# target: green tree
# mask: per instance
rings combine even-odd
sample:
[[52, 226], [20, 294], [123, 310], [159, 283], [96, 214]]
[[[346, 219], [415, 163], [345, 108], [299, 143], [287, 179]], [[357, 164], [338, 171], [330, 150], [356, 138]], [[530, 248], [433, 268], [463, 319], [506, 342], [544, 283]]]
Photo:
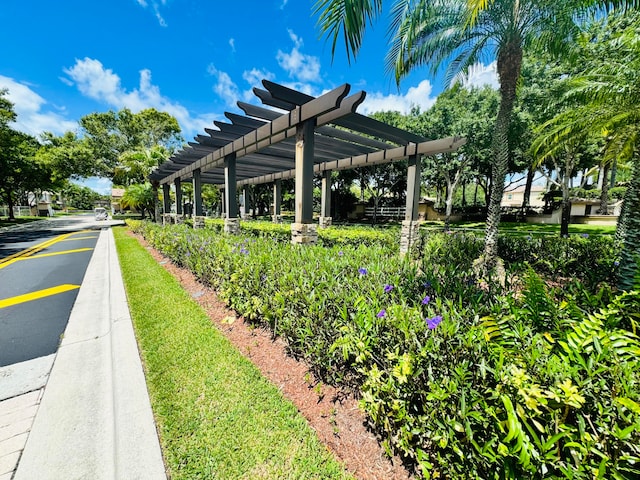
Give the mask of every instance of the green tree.
[[[492, 145], [494, 161], [483, 258], [482, 264], [486, 270], [492, 268], [497, 258], [497, 237], [500, 218], [500, 207], [509, 160], [509, 133], [524, 51], [533, 47], [552, 52], [560, 52], [576, 31], [574, 17], [576, 2], [559, 2], [555, 0], [498, 0], [483, 3], [482, 8], [463, 0], [405, 0], [396, 2], [391, 9], [390, 24], [391, 46], [387, 55], [387, 66], [398, 82], [418, 66], [430, 65], [435, 72], [445, 60], [449, 60], [448, 75], [452, 76], [468, 69], [488, 56], [496, 57], [500, 87], [500, 105], [496, 120]], [[332, 38], [332, 54], [340, 35], [344, 36], [347, 51], [357, 55], [366, 28], [382, 11], [382, 0], [355, 2], [347, 0], [318, 0], [314, 9], [319, 16], [320, 31]]]
[[[616, 235], [623, 245], [619, 286], [624, 289], [631, 289], [638, 281], [640, 258], [640, 142], [639, 134], [640, 118], [640, 90], [637, 79], [640, 68], [640, 13], [612, 16], [603, 30], [596, 29], [596, 36], [585, 38], [584, 47], [595, 50], [593, 57], [598, 63], [588, 62], [584, 73], [568, 82], [571, 88], [569, 96], [582, 106], [561, 113], [546, 125], [546, 135], [554, 139], [552, 146], [558, 149], [580, 137], [584, 131], [606, 132], [605, 160], [629, 160], [632, 164], [633, 171], [625, 196], [622, 214], [619, 220]], [[553, 155], [553, 148], [549, 148], [549, 153]]]
[[123, 207], [128, 208], [133, 208], [140, 211], [143, 219], [145, 218], [146, 213], [148, 213], [150, 218], [155, 219], [155, 207], [157, 199], [157, 193], [149, 182], [144, 184], [137, 184], [131, 185], [126, 188], [121, 202]]
[[133, 113], [126, 108], [118, 112], [111, 111], [86, 115], [80, 119], [82, 133], [93, 153], [96, 168], [103, 177], [113, 178], [121, 160], [121, 156], [129, 152], [140, 152], [148, 151], [157, 146], [163, 147], [170, 155], [181, 143], [180, 128], [176, 119], [167, 113], [158, 111], [154, 109], [147, 109], [137, 113]]
[[17, 119], [13, 104], [6, 98], [7, 90], [0, 90], [0, 173], [0, 197], [5, 201], [9, 208], [9, 219], [14, 219], [13, 207], [16, 199], [30, 192], [48, 188], [51, 184], [51, 172], [47, 167], [36, 161], [35, 155], [40, 145], [36, 138], [13, 129], [9, 124]]
[[138, 183], [144, 183], [151, 172], [170, 157], [169, 151], [161, 145], [156, 145], [149, 148], [146, 147], [133, 150], [128, 150], [120, 154], [118, 164], [115, 168], [112, 180], [114, 184], [126, 186]]

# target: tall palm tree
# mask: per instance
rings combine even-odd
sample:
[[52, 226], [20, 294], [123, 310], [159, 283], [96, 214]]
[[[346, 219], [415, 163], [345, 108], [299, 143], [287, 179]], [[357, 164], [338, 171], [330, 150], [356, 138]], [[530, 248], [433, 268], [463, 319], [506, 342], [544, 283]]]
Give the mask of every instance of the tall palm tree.
[[[486, 272], [495, 266], [497, 258], [497, 239], [500, 216], [500, 208], [509, 156], [508, 135], [516, 94], [516, 88], [520, 79], [523, 56], [526, 50], [537, 48], [547, 52], [557, 53], [570, 46], [569, 42], [578, 31], [575, 20], [580, 1], [534, 0], [497, 0], [481, 2], [461, 0], [398, 0], [391, 9], [390, 26], [391, 45], [386, 60], [388, 70], [393, 72], [398, 83], [415, 68], [428, 65], [435, 73], [444, 61], [448, 61], [447, 73], [450, 78], [483, 60], [496, 58], [501, 100], [495, 124], [492, 147], [494, 159], [492, 174], [492, 183], [485, 236], [485, 247], [481, 265]], [[349, 0], [318, 0], [315, 7], [322, 33], [331, 37], [333, 55], [338, 37], [344, 35], [347, 51], [357, 55], [365, 28], [382, 10], [382, 0], [374, 0], [354, 2]]]

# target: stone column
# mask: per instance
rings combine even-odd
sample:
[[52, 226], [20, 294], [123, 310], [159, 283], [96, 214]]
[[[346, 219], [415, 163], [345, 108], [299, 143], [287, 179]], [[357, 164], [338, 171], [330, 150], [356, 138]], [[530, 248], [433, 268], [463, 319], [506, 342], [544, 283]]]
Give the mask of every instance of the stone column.
[[408, 253], [413, 245], [418, 241], [419, 233], [418, 210], [421, 184], [420, 179], [421, 175], [420, 168], [420, 155], [411, 155], [408, 160], [407, 184], [406, 201], [406, 209], [405, 218], [402, 224], [400, 247], [400, 251], [401, 255]]
[[273, 223], [282, 223], [281, 207], [282, 191], [282, 181], [278, 179], [274, 182], [273, 189], [273, 216], [272, 214]]
[[317, 242], [317, 226], [313, 224], [313, 177], [314, 135], [315, 119], [313, 119], [296, 126], [295, 173], [295, 221], [291, 226], [293, 244], [312, 244]]

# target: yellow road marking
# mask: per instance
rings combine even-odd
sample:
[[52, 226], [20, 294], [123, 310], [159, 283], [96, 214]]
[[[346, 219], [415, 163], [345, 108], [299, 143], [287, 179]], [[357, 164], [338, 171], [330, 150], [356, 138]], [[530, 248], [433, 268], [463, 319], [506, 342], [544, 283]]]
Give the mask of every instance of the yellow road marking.
[[87, 251], [94, 250], [91, 248], [79, 248], [81, 249], [76, 249], [57, 252], [47, 253], [35, 255], [32, 255], [28, 257], [16, 259], [17, 260], [25, 260], [53, 256], [74, 253]]
[[74, 235], [94, 232], [91, 230], [81, 230], [81, 231], [64, 234], [31, 247], [24, 250], [8, 256], [0, 260], [0, 269], [1, 269], [15, 262], [15, 261], [27, 258], [44, 249], [58, 242], [63, 241]]
[[98, 238], [98, 236], [85, 236], [85, 237], [68, 238], [60, 241], [72, 241], [81, 240]]
[[34, 300], [80, 288], [79, 285], [64, 284], [56, 287], [41, 290], [26, 294], [16, 296], [1, 300], [0, 301], [0, 309]]

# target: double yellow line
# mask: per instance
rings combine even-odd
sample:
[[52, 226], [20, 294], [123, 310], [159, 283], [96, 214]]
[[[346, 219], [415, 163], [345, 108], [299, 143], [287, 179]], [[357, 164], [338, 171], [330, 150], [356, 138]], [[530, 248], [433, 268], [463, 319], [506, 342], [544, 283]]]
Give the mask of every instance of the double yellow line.
[[[0, 269], [5, 267], [18, 261], [33, 257], [37, 253], [61, 241], [63, 241], [76, 234], [89, 232], [92, 230], [81, 230], [83, 231], [74, 232], [58, 236], [37, 245], [28, 248], [24, 250], [8, 256], [0, 260]], [[91, 250], [90, 248], [86, 248], [80, 249], [41, 255], [37, 256], [47, 256]]]
[[[19, 261], [29, 259], [91, 250], [91, 248], [85, 248], [35, 255], [39, 252], [56, 243], [67, 240], [70, 237], [77, 234], [91, 232], [91, 230], [83, 230], [81, 231], [64, 234], [16, 253], [0, 260], [0, 269]], [[61, 293], [80, 288], [80, 285], [64, 284], [57, 286], [37, 291], [0, 300], [0, 309]], [[92, 237], [82, 237], [74, 240], [86, 239]]]

